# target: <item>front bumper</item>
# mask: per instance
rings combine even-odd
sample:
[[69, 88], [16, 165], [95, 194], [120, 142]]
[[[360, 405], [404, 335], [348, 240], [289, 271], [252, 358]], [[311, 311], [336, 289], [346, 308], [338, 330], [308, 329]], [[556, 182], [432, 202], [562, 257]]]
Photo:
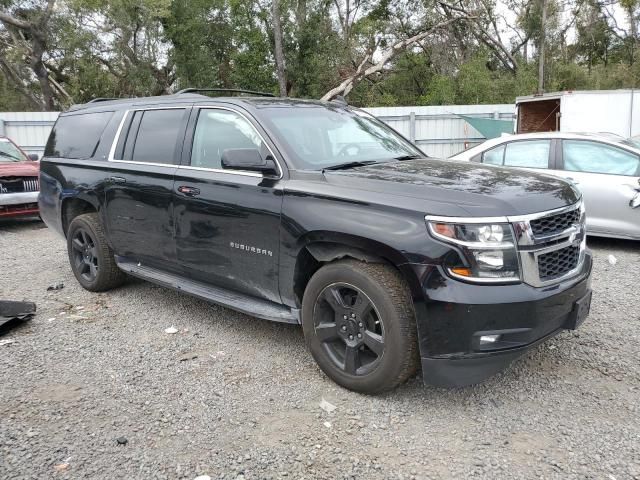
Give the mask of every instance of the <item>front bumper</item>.
[[[480, 382], [502, 370], [514, 360], [528, 350], [565, 329], [573, 327], [574, 309], [577, 301], [590, 293], [591, 254], [587, 251], [581, 271], [574, 277], [552, 286], [537, 288], [525, 284], [493, 286], [473, 285], [459, 282], [446, 277], [435, 267], [422, 271], [424, 300], [416, 303], [416, 311], [424, 383], [439, 386], [464, 386]], [[502, 335], [497, 343], [480, 345], [480, 335]]]
[[0, 194], [0, 218], [6, 217], [29, 216], [38, 214], [38, 191], [34, 192], [8, 193]]

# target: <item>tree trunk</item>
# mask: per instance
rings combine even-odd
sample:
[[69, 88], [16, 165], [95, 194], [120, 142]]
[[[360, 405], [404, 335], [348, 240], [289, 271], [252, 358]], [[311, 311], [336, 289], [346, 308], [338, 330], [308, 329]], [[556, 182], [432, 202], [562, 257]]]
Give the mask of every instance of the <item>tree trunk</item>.
[[546, 31], [547, 9], [547, 0], [542, 0], [542, 13], [540, 39], [539, 43], [538, 76], [538, 93], [544, 93], [544, 73], [545, 51]]
[[287, 96], [287, 83], [285, 70], [283, 46], [283, 35], [281, 23], [279, 0], [272, 0], [272, 11], [274, 35], [274, 50], [277, 76], [279, 88], [279, 94], [282, 98]]
[[635, 49], [637, 38], [637, 27], [636, 22], [634, 17], [633, 4], [630, 4], [627, 11], [629, 19], [630, 29], [631, 43], [630, 48], [629, 63], [631, 67], [635, 62]]
[[55, 111], [55, 104], [54, 102], [55, 94], [49, 80], [49, 74], [43, 62], [43, 57], [45, 49], [44, 39], [41, 38], [40, 34], [32, 30], [31, 32], [33, 36], [32, 43], [32, 51], [30, 57], [30, 64], [41, 88], [43, 108], [46, 111]]

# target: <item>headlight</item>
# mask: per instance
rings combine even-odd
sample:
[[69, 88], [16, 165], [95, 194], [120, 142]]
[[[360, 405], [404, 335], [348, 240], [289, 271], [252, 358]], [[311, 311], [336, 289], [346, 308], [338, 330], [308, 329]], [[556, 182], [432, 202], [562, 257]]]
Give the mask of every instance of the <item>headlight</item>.
[[510, 223], [459, 223], [440, 218], [435, 219], [427, 217], [427, 224], [431, 235], [438, 239], [457, 246], [458, 255], [452, 255], [444, 262], [449, 274], [457, 278], [483, 283], [516, 282], [520, 281], [519, 262], [512, 229]]

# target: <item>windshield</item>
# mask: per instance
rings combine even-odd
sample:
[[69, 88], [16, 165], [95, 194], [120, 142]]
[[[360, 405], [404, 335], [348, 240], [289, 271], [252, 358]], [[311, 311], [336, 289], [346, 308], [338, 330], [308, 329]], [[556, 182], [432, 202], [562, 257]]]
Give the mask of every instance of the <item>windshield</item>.
[[301, 104], [294, 107], [286, 106], [268, 107], [264, 109], [264, 117], [288, 147], [289, 155], [297, 168], [304, 169], [319, 170], [343, 164], [381, 162], [407, 158], [424, 157], [422, 152], [382, 123], [367, 114], [329, 105]]
[[5, 139], [0, 139], [0, 162], [17, 162], [26, 161], [27, 159], [21, 151], [11, 142]]

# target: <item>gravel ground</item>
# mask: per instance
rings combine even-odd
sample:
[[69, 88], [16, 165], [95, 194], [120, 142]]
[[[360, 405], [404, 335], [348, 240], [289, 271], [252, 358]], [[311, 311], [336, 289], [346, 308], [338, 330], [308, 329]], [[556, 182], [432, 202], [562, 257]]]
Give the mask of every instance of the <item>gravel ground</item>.
[[[640, 243], [597, 239], [589, 243], [595, 254], [592, 315], [577, 332], [565, 332], [529, 353], [506, 371], [481, 385], [462, 389], [440, 389], [423, 386], [418, 377], [389, 394], [372, 398], [343, 390], [327, 379], [309, 357], [299, 327], [262, 321], [137, 280], [109, 293], [95, 294], [80, 289], [68, 266], [64, 242], [37, 221], [0, 223], [0, 298], [27, 299], [38, 303], [36, 318], [4, 333], [1, 338], [15, 343], [0, 345], [0, 478], [193, 478], [202, 475], [224, 479], [302, 478], [311, 479], [549, 478], [640, 479], [640, 298], [637, 287], [640, 268]], [[330, 414], [318, 407], [323, 398], [338, 407]], [[65, 288], [49, 292], [46, 287], [61, 281]], [[172, 325], [179, 331], [172, 335], [163, 331]], [[615, 266], [608, 262], [610, 253], [618, 259]]]

